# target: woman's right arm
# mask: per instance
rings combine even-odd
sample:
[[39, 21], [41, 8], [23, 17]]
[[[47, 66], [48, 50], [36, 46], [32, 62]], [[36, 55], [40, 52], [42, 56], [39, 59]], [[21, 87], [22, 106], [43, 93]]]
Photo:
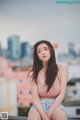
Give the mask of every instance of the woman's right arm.
[[38, 93], [37, 88], [37, 86], [35, 82], [33, 81], [32, 80], [31, 86], [31, 90], [32, 94], [33, 102], [37, 110], [40, 114], [43, 120], [49, 120], [47, 116], [43, 110], [42, 106], [41, 105]]

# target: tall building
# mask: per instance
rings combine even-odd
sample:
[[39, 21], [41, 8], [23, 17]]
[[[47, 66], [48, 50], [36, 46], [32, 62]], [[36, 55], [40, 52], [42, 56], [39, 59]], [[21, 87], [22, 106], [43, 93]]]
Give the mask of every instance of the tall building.
[[25, 42], [21, 43], [21, 58], [24, 58], [26, 56], [27, 58], [27, 52], [28, 42]]
[[25, 42], [21, 43], [21, 58], [22, 58], [26, 57], [31, 58], [32, 52], [31, 46], [30, 46], [28, 42]]
[[14, 36], [10, 36], [8, 39], [8, 58], [12, 59], [16, 60], [14, 59], [19, 59], [21, 54], [21, 50], [20, 47], [21, 49], [20, 45], [20, 41], [19, 36], [15, 35]]

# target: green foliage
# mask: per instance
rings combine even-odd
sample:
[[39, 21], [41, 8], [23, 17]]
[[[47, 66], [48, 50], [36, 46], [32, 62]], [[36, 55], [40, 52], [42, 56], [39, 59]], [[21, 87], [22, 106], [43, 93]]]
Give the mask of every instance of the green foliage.
[[28, 116], [28, 112], [30, 108], [31, 107], [25, 107], [21, 108], [23, 107], [18, 107], [18, 116]]

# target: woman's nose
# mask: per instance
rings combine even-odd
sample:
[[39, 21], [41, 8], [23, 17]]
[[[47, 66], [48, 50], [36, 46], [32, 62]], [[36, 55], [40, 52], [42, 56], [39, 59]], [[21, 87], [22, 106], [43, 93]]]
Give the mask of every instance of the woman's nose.
[[43, 55], [45, 53], [43, 49], [42, 52]]
[[42, 53], [43, 54], [46, 52], [43, 50]]

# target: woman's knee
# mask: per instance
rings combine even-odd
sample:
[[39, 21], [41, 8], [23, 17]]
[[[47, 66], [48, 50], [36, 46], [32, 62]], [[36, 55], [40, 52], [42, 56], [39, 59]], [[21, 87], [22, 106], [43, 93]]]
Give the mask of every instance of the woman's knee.
[[67, 116], [65, 112], [61, 109], [56, 109], [54, 113], [52, 115], [52, 120], [67, 120]]
[[35, 110], [33, 110], [29, 112], [27, 120], [41, 120], [40, 114]]

